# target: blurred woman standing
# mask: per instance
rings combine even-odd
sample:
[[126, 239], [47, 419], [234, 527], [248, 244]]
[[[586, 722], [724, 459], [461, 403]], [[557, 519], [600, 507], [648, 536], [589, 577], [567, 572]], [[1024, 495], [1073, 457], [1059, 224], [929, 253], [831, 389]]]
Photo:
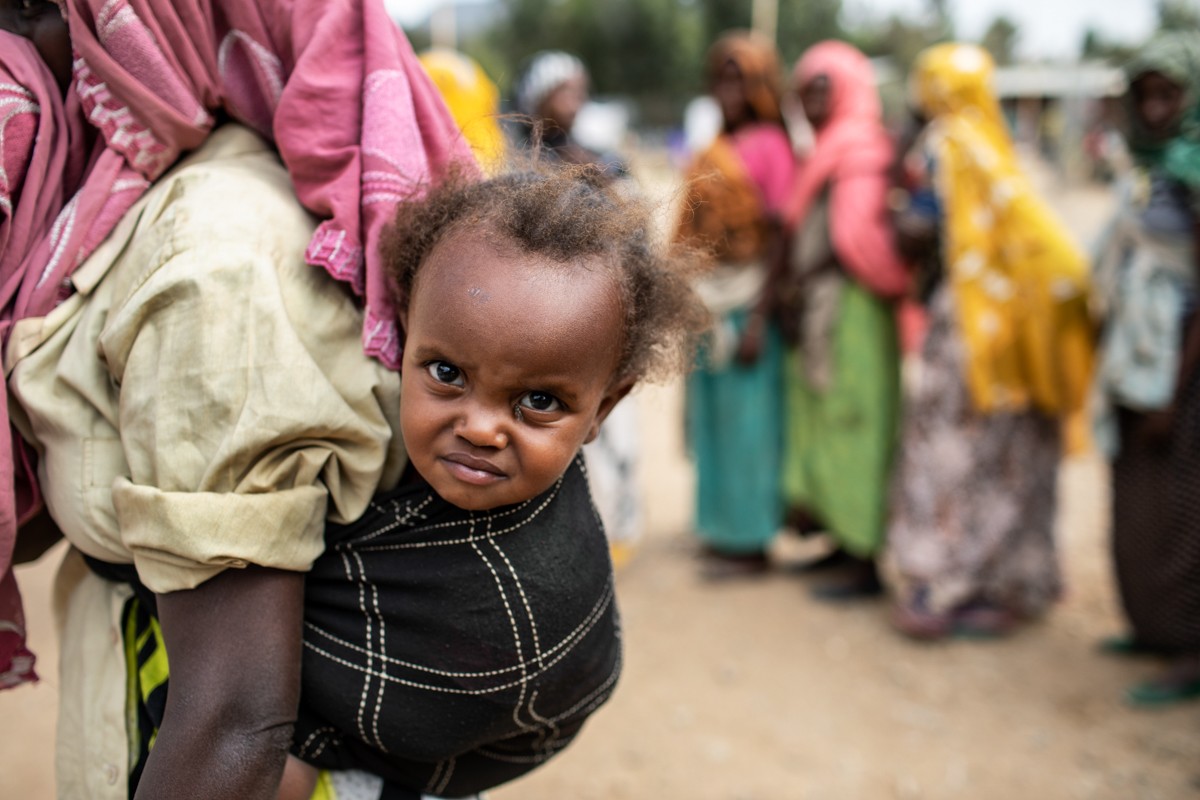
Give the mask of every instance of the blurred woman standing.
[[723, 115], [723, 130], [713, 143], [694, 160], [687, 173], [687, 200], [675, 233], [676, 241], [709, 250], [715, 264], [699, 288], [714, 317], [714, 327], [687, 388], [688, 435], [698, 471], [696, 528], [707, 558], [706, 575], [714, 577], [760, 572], [768, 566], [767, 547], [782, 522], [782, 510], [778, 479], [781, 432], [781, 343], [775, 326], [756, 309], [765, 286], [767, 249], [778, 229], [778, 212], [790, 189], [794, 160], [780, 112], [780, 67], [773, 43], [750, 32], [734, 31], [721, 36], [708, 52], [707, 84]]
[[1062, 420], [1082, 406], [1090, 379], [1091, 345], [1086, 262], [1022, 173], [990, 82], [994, 66], [987, 52], [973, 45], [943, 44], [922, 52], [910, 78], [917, 111], [928, 123], [904, 163], [909, 196], [896, 224], [907, 253], [938, 271], [921, 277], [929, 305], [929, 327], [918, 360], [917, 379], [907, 388], [886, 555], [897, 593], [893, 621], [901, 631], [916, 637], [1004, 634], [1019, 622], [1042, 614], [1061, 594], [1061, 581], [1053, 537]]
[[[583, 62], [575, 55], [561, 51], [549, 50], [536, 53], [524, 66], [514, 86], [515, 104], [522, 117], [516, 126], [517, 144], [551, 163], [597, 165], [608, 180], [621, 180], [629, 174], [624, 159], [612, 152], [600, 152], [585, 146], [576, 137], [577, 117], [590, 100], [590, 76]], [[639, 478], [639, 464], [641, 456], [638, 405], [636, 397], [630, 397], [613, 409], [596, 439], [583, 447], [588, 467], [589, 484], [609, 538], [613, 560], [619, 567], [631, 557], [641, 536], [643, 524], [642, 495]], [[626, 190], [633, 190], [632, 182], [624, 181], [622, 185]]]
[[572, 54], [560, 51], [541, 51], [530, 58], [522, 70], [514, 88], [516, 109], [523, 117], [518, 126], [517, 135], [521, 146], [534, 148], [550, 158], [566, 164], [595, 164], [601, 166], [610, 177], [617, 178], [628, 172], [624, 162], [617, 154], [597, 152], [583, 145], [575, 136], [576, 119], [590, 98], [590, 76], [583, 62]]
[[1169, 657], [1169, 665], [1162, 675], [1130, 688], [1128, 698], [1138, 704], [1153, 704], [1200, 696], [1200, 369], [1200, 316], [1196, 312], [1198, 211], [1200, 198], [1200, 34], [1176, 31], [1153, 38], [1127, 66], [1129, 143], [1138, 165], [1118, 189], [1119, 209], [1100, 246], [1097, 269], [1105, 321], [1098, 378], [1098, 438], [1112, 459], [1112, 483], [1114, 561], [1122, 602], [1131, 629], [1129, 637], [1105, 642], [1106, 649], [1121, 652], [1152, 652]]
[[911, 278], [896, 249], [886, 201], [895, 149], [882, 124], [882, 111], [870, 61], [852, 45], [829, 40], [809, 49], [795, 67], [793, 84], [814, 133], [814, 148], [802, 162], [783, 217], [792, 244], [777, 278], [780, 322], [790, 345], [783, 368], [786, 403], [782, 486], [792, 524], [802, 530], [813, 528], [827, 531], [838, 547], [821, 565], [838, 565], [842, 580], [816, 588], [817, 597], [840, 599], [875, 594], [881, 589], [873, 561], [883, 545], [886, 499], [899, 408], [899, 354], [893, 301], [905, 294]]

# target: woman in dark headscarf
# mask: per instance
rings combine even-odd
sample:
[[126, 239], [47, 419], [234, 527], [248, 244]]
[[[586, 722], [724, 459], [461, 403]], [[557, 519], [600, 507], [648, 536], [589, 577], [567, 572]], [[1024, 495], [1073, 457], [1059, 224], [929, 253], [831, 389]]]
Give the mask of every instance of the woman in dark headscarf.
[[523, 118], [518, 128], [522, 145], [536, 147], [552, 159], [570, 164], [598, 164], [612, 177], [623, 175], [627, 169], [617, 154], [598, 152], [582, 144], [574, 134], [576, 118], [589, 99], [590, 77], [585, 65], [577, 56], [561, 51], [543, 51], [534, 55], [523, 68], [515, 87], [515, 104]]
[[1143, 705], [1200, 696], [1200, 369], [1200, 316], [1196, 312], [1198, 214], [1200, 194], [1200, 34], [1173, 31], [1153, 38], [1125, 68], [1130, 86], [1127, 105], [1130, 147], [1138, 165], [1119, 188], [1119, 209], [1100, 246], [1096, 271], [1105, 321], [1098, 378], [1098, 440], [1112, 458], [1113, 556], [1123, 605], [1130, 624], [1130, 636], [1106, 641], [1107, 650], [1156, 652], [1171, 660], [1163, 675], [1129, 688], [1129, 700]]
[[711, 47], [708, 58], [708, 87], [720, 106], [725, 124], [721, 135], [692, 163], [687, 176], [687, 204], [676, 229], [676, 241], [709, 249], [715, 264], [699, 288], [715, 319], [703, 359], [688, 382], [688, 431], [698, 474], [696, 527], [710, 561], [712, 575], [760, 571], [767, 566], [766, 549], [780, 524], [782, 513], [778, 480], [781, 434], [781, 346], [777, 329], [757, 310], [765, 284], [767, 247], [778, 228], [778, 214], [790, 188], [794, 159], [781, 117], [779, 61], [772, 43], [748, 32], [732, 32], [722, 37]]

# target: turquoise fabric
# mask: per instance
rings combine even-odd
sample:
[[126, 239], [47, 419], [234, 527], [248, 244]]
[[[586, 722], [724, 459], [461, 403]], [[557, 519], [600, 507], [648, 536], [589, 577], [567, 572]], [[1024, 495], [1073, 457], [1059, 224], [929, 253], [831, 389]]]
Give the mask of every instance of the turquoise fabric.
[[[687, 390], [687, 419], [689, 440], [697, 471], [696, 531], [702, 541], [714, 549], [729, 554], [749, 554], [763, 550], [778, 531], [783, 516], [779, 485], [780, 454], [782, 441], [782, 343], [776, 328], [767, 326], [762, 357], [751, 367], [734, 363], [717, 370], [708, 365], [703, 351], [700, 363], [689, 378]], [[745, 311], [734, 311], [728, 319], [739, 334], [744, 327], [747, 315]]]

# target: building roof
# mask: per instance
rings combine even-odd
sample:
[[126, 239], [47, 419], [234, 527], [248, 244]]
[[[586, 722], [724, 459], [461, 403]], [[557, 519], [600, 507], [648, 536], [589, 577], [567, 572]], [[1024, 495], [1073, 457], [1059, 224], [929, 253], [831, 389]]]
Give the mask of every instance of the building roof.
[[1002, 100], [1026, 97], [1066, 97], [1070, 96], [1107, 97], [1119, 95], [1125, 91], [1125, 80], [1121, 69], [1097, 62], [1075, 64], [1039, 64], [1004, 66], [996, 69], [993, 84], [997, 94]]

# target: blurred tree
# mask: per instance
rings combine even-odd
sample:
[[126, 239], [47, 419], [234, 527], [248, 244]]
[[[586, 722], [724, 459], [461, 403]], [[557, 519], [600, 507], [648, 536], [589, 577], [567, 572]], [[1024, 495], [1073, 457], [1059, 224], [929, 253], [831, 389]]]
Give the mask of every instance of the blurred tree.
[[[1081, 45], [1081, 56], [1085, 59], [1096, 59], [1118, 64], [1131, 58], [1141, 43], [1117, 41], [1108, 38], [1093, 28], [1088, 28], [1085, 32]], [[1158, 30], [1174, 30], [1187, 29], [1200, 30], [1200, 4], [1195, 0], [1157, 0]]]
[[825, 39], [848, 37], [841, 23], [842, 0], [780, 0], [779, 25], [779, 45], [782, 59], [786, 65], [792, 65], [809, 46]]
[[[463, 49], [480, 61], [502, 84], [505, 94], [524, 61], [541, 49], [562, 49], [576, 54], [589, 66], [596, 94], [620, 94], [635, 100], [646, 123], [655, 125], [675, 123], [688, 99], [704, 90], [703, 57], [710, 43], [724, 30], [750, 27], [753, 0], [524, 0], [500, 0], [507, 11], [500, 23], [478, 42], [464, 43]], [[778, 26], [781, 55], [786, 65], [792, 63], [806, 47], [822, 39], [845, 37], [840, 21], [842, 0], [779, 0]]]
[[[841, 24], [842, 0], [778, 0], [778, 42], [781, 58], [785, 65], [791, 65], [805, 49], [819, 41], [831, 38], [845, 38], [846, 33]], [[751, 26], [753, 0], [693, 0], [701, 10], [704, 41], [711, 44], [722, 32], [736, 28], [745, 29]]]
[[700, 87], [696, 71], [702, 52], [700, 9], [695, 4], [671, 0], [560, 0], [503, 0], [508, 14], [486, 38], [486, 44], [506, 62], [498, 71], [507, 76], [505, 95], [527, 58], [543, 49], [561, 49], [575, 54], [587, 64], [596, 94], [620, 94], [634, 99], [649, 122], [658, 123], [679, 113], [684, 101]]
[[1129, 59], [1136, 50], [1136, 45], [1115, 42], [1105, 37], [1093, 28], [1088, 28], [1084, 34], [1081, 46], [1081, 58], [1085, 60], [1099, 60], [1106, 61], [1112, 64], [1119, 64]]
[[901, 75], [907, 74], [908, 70], [918, 54], [928, 46], [952, 38], [953, 30], [946, 19], [932, 14], [923, 19], [913, 19], [902, 15], [892, 14], [884, 22], [866, 25], [852, 37], [852, 41], [869, 56], [890, 58]]
[[1015, 22], [1006, 16], [1000, 15], [993, 20], [982, 37], [981, 46], [988, 51], [999, 65], [1008, 65], [1014, 61], [1015, 47], [1019, 38], [1019, 29]]
[[949, 0], [927, 0], [927, 12], [930, 18], [931, 33], [941, 38], [950, 38], [953, 30], [952, 18], [949, 9]]
[[1159, 26], [1160, 30], [1200, 29], [1200, 7], [1195, 0], [1159, 0], [1158, 5]]

